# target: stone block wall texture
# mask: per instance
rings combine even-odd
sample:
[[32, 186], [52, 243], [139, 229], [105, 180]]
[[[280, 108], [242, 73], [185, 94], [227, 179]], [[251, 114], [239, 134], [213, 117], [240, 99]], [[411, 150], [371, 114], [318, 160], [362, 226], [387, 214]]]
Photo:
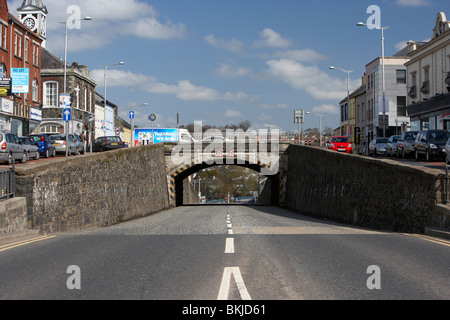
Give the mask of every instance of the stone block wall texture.
[[16, 167], [16, 192], [18, 197], [25, 197], [27, 200], [29, 227], [48, 233], [78, 230], [89, 227], [106, 226], [146, 216], [169, 208], [168, 190], [163, 146], [155, 146], [142, 146], [74, 157], [64, 158], [56, 158], [44, 164], [37, 162], [21, 167]]
[[26, 200], [27, 199], [23, 198], [16, 197], [10, 199], [4, 200], [0, 202], [0, 236], [12, 234], [16, 232], [21, 231], [28, 229], [27, 209]]
[[290, 209], [311, 216], [364, 227], [399, 232], [422, 233], [426, 226], [433, 225], [433, 212], [437, 203], [442, 203], [445, 191], [445, 178], [442, 171], [416, 167], [386, 159], [376, 159], [353, 155], [339, 154], [335, 152], [311, 147], [291, 145], [289, 152], [289, 169], [287, 175], [287, 185], [286, 206]]

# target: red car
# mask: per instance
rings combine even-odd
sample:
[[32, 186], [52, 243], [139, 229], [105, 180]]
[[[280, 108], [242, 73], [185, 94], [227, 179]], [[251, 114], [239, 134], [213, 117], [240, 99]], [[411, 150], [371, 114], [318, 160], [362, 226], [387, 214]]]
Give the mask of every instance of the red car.
[[327, 143], [327, 148], [335, 151], [347, 153], [352, 153], [352, 146], [350, 142], [347, 137], [341, 136], [335, 136], [331, 137], [328, 144]]

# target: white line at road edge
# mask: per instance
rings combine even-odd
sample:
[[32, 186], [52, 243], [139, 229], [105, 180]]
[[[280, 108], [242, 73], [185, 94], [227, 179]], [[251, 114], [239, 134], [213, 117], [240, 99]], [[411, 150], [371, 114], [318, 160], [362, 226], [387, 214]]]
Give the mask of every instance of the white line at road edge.
[[229, 296], [230, 287], [231, 281], [231, 275], [233, 275], [242, 300], [252, 300], [247, 290], [242, 277], [239, 267], [225, 267], [224, 272], [219, 292], [217, 300], [228, 300]]
[[235, 253], [234, 246], [234, 238], [227, 238], [226, 240], [226, 244], [225, 253]]

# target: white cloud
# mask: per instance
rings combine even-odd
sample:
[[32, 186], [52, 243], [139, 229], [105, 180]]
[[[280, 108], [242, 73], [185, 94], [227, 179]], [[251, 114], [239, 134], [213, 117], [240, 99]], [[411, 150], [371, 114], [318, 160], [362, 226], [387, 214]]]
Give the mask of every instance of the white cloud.
[[303, 62], [314, 62], [325, 59], [327, 57], [326, 56], [315, 51], [310, 49], [306, 49], [302, 50], [298, 50], [280, 51], [274, 53], [274, 57], [277, 58], [282, 58]]
[[286, 48], [290, 46], [291, 46], [292, 42], [291, 40], [284, 38], [278, 33], [271, 29], [267, 28], [260, 33], [260, 35], [261, 39], [255, 42], [255, 46], [260, 47], [269, 47]]
[[[288, 84], [293, 88], [303, 90], [310, 94], [314, 98], [323, 100], [340, 99], [346, 95], [347, 90], [346, 81], [334, 78], [321, 70], [316, 66], [307, 66], [295, 61], [284, 59], [266, 61], [269, 68], [267, 74], [273, 78], [278, 79]], [[351, 82], [351, 88], [357, 88], [360, 84], [360, 80]]]
[[261, 106], [262, 108], [267, 110], [280, 109], [289, 109], [289, 106], [286, 104], [281, 104], [282, 103], [273, 105], [266, 104], [262, 104]]
[[[155, 8], [147, 3], [140, 0], [78, 0], [76, 6], [80, 8], [80, 19], [88, 16], [92, 17], [92, 21], [81, 21], [81, 29], [77, 30], [69, 30], [68, 42], [69, 41], [70, 52], [82, 51], [88, 49], [96, 49], [106, 45], [121, 35], [132, 35], [148, 39], [166, 39], [179, 38], [184, 36], [186, 32], [186, 27], [183, 23], [174, 24], [170, 20], [160, 21], [158, 13]], [[44, 0], [45, 4], [49, 12], [47, 22], [47, 48], [51, 51], [57, 51], [61, 52], [64, 48], [64, 26], [59, 22], [66, 22], [71, 16], [73, 19], [73, 12], [67, 12], [67, 9], [75, 3], [70, 0]], [[22, 4], [22, 0], [7, 1], [9, 9], [13, 14], [17, 16], [15, 9], [19, 8]]]
[[243, 116], [241, 112], [240, 111], [228, 109], [225, 113], [224, 116], [228, 118], [242, 118]]
[[246, 68], [242, 67], [238, 67], [238, 68], [231, 66], [227, 64], [222, 64], [218, 70], [217, 69], [217, 73], [222, 77], [227, 78], [233, 78], [242, 77], [248, 75], [252, 73], [251, 69]]
[[321, 113], [336, 114], [334, 115], [340, 114], [340, 110], [338, 106], [329, 104], [322, 104], [324, 105], [317, 106], [312, 109], [312, 112]]
[[[150, 76], [139, 74], [135, 74], [131, 72], [117, 69], [110, 69], [107, 73], [107, 87], [133, 87], [152, 93], [172, 95], [181, 100], [198, 101], [216, 101], [220, 100], [227, 101], [237, 101], [251, 99], [248, 95], [242, 92], [238, 92], [234, 93], [230, 92], [221, 93], [211, 88], [195, 85], [188, 80], [184, 80], [180, 81], [176, 84], [159, 83], [156, 78]], [[91, 72], [91, 76], [97, 83], [97, 87], [103, 87], [104, 70], [100, 69], [96, 69]]]
[[224, 49], [231, 52], [237, 53], [242, 51], [244, 46], [242, 41], [235, 39], [230, 40], [226, 40], [214, 37], [213, 35], [208, 35], [204, 37], [205, 42], [206, 42], [210, 45], [216, 48]]
[[421, 6], [428, 5], [431, 3], [427, 0], [396, 0], [396, 4], [402, 6]]

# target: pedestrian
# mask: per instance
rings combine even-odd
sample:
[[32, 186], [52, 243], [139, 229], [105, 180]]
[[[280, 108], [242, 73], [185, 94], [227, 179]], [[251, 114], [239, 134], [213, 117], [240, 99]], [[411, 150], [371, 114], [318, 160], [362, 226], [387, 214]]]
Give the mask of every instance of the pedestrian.
[[86, 150], [86, 144], [85, 146], [86, 140], [85, 132], [83, 130], [80, 136], [80, 138], [82, 142], [83, 146], [83, 150]]

